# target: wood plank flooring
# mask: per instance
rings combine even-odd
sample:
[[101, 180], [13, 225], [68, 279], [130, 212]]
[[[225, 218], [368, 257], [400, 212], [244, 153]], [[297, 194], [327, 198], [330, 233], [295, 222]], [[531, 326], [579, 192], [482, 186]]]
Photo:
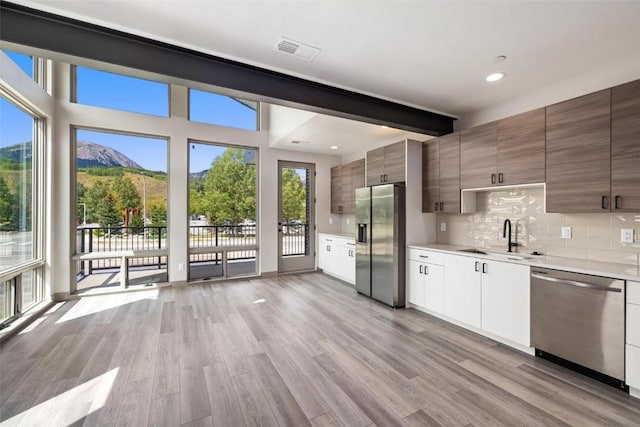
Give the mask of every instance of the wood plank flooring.
[[131, 293], [87, 297], [56, 306], [33, 327], [4, 343], [0, 351], [0, 425], [5, 426], [129, 425], [136, 426], [471, 426], [640, 426], [640, 400], [558, 366], [521, 353], [415, 310], [394, 310], [357, 294], [352, 287], [319, 273], [265, 279], [169, 288]]

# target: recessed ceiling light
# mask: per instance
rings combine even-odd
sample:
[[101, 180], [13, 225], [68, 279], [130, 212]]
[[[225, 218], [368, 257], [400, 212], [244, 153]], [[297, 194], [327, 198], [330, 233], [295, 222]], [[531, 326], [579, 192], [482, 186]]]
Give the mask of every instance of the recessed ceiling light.
[[491, 74], [486, 77], [486, 81], [489, 82], [493, 82], [501, 80], [505, 75], [505, 74], [501, 72], [497, 72]]
[[390, 127], [385, 125], [380, 125], [381, 128], [387, 129]]
[[508, 58], [504, 55], [500, 55], [494, 58], [494, 62], [497, 63], [502, 62]]
[[339, 146], [334, 145], [330, 146], [331, 151], [332, 150], [335, 150], [339, 148], [337, 147]]

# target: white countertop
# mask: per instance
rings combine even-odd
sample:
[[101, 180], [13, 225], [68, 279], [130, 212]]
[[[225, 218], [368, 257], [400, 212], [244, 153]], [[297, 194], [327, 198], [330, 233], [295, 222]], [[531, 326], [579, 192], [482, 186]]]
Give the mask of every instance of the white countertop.
[[[640, 281], [640, 270], [637, 266], [614, 263], [584, 260], [569, 258], [549, 256], [535, 256], [531, 259], [517, 260], [508, 260], [488, 254], [483, 254], [459, 252], [462, 249], [470, 249], [473, 247], [441, 244], [412, 244], [407, 247], [442, 252], [456, 255], [493, 260], [546, 268], [607, 277], [618, 279], [636, 281]], [[514, 253], [514, 255], [521, 255], [532, 256], [529, 253]], [[489, 249], [477, 248], [481, 250], [493, 251]]]
[[326, 235], [341, 238], [351, 239], [355, 240], [357, 236], [353, 233], [332, 232], [318, 232], [318, 234]]

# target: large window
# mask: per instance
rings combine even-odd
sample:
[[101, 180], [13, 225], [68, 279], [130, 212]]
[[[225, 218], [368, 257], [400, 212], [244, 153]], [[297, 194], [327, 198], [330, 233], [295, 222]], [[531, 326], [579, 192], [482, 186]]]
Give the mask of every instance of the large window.
[[0, 271], [16, 266], [34, 258], [33, 231], [33, 141], [34, 120], [32, 116], [23, 111], [5, 98], [0, 98]]
[[[119, 286], [140, 283], [146, 284], [166, 281], [167, 256], [163, 255], [145, 255], [145, 251], [154, 251], [167, 249], [167, 141], [163, 139], [133, 135], [76, 129], [76, 184], [77, 188], [76, 219], [77, 229], [76, 254], [105, 254], [103, 259], [79, 261], [77, 267], [78, 289], [109, 286]], [[142, 253], [140, 257], [128, 259], [129, 283], [121, 283], [122, 278], [119, 274], [122, 260], [121, 256], [110, 257], [106, 254], [119, 254], [124, 251], [134, 251]]]
[[250, 101], [204, 91], [193, 89], [189, 89], [189, 119], [193, 121], [256, 131], [258, 127], [258, 103], [254, 101]]
[[37, 185], [42, 174], [40, 170], [42, 162], [43, 123], [15, 103], [4, 97], [0, 97], [0, 326], [3, 326], [26, 311], [42, 299], [42, 278], [40, 273], [42, 262], [41, 252], [42, 206], [42, 187]]
[[192, 141], [190, 147], [189, 177], [190, 241], [190, 255], [189, 276], [190, 280], [247, 275], [257, 274], [256, 255], [257, 248], [256, 199], [257, 190], [256, 167], [257, 149], [200, 143]]
[[88, 105], [131, 112], [167, 117], [169, 113], [169, 88], [168, 84], [102, 71], [76, 66], [75, 71], [75, 102]]

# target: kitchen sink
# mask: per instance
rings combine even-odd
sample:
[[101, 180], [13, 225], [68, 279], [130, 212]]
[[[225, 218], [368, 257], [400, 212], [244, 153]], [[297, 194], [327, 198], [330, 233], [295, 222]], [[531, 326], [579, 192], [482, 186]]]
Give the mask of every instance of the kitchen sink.
[[508, 260], [519, 261], [531, 259], [535, 258], [532, 256], [522, 254], [505, 252], [485, 250], [482, 250], [474, 248], [467, 249], [461, 249], [456, 251], [460, 252], [476, 254], [487, 255], [498, 258]]

